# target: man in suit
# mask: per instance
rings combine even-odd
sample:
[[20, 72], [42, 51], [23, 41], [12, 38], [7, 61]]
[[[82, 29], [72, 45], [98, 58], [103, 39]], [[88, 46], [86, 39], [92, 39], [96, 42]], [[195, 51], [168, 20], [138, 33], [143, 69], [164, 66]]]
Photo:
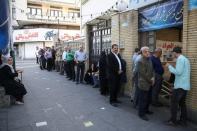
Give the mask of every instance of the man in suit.
[[117, 100], [117, 98], [118, 92], [120, 88], [120, 83], [122, 71], [122, 64], [120, 55], [118, 53], [118, 45], [113, 43], [111, 52], [108, 56], [108, 65], [109, 77], [110, 93], [110, 104], [115, 107], [119, 106], [116, 104], [121, 102]]
[[138, 80], [138, 90], [139, 88], [138, 95], [139, 103], [138, 114], [140, 118], [147, 121], [149, 120], [146, 114], [151, 114], [154, 112], [149, 111], [149, 105], [151, 101], [151, 88], [154, 84], [154, 72], [151, 60], [149, 57], [150, 55], [149, 48], [147, 47], [142, 47], [141, 50], [142, 54], [140, 59], [139, 60], [137, 64]]

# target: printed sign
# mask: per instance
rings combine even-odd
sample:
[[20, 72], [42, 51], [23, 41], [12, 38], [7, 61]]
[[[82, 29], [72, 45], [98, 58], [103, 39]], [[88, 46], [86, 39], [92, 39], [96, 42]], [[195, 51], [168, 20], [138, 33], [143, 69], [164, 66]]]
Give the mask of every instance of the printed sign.
[[44, 29], [41, 28], [37, 29], [27, 29], [19, 30], [15, 30], [13, 34], [13, 41], [16, 42], [25, 42], [42, 41], [53, 41], [54, 36], [57, 35], [57, 37], [59, 32], [59, 36], [60, 40], [65, 41], [76, 39], [80, 38], [80, 31], [78, 30], [59, 30], [59, 31], [56, 29]]
[[146, 9], [140, 12], [139, 13], [139, 30], [142, 31], [148, 31], [153, 30], [166, 28], [179, 26], [182, 25], [183, 21], [183, 1], [181, 0], [178, 1], [165, 3], [160, 6], [154, 6], [154, 7], [150, 9]]
[[182, 43], [181, 42], [177, 42], [169, 41], [156, 40], [156, 48], [161, 48], [162, 50], [162, 54], [161, 61], [172, 61], [172, 52], [173, 48], [177, 46], [182, 47]]
[[189, 0], [189, 10], [192, 10], [197, 9], [197, 0]]

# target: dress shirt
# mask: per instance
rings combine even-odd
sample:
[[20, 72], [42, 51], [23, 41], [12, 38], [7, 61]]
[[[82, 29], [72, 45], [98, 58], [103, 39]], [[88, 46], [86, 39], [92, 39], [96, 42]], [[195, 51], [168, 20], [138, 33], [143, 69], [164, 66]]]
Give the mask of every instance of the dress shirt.
[[75, 52], [74, 58], [78, 61], [80, 62], [88, 60], [87, 59], [87, 54], [83, 51], [79, 51], [79, 50]]
[[182, 89], [186, 90], [190, 90], [190, 64], [189, 60], [185, 57], [186, 56], [181, 55], [177, 58], [176, 64], [176, 68], [172, 67], [174, 66], [169, 65], [168, 67], [170, 72], [174, 74], [175, 76], [174, 89], [182, 88]]
[[68, 51], [64, 51], [62, 56], [62, 60], [66, 60], [67, 52]]
[[122, 70], [122, 67], [121, 62], [117, 54], [113, 53], [118, 61], [119, 65], [119, 70]]

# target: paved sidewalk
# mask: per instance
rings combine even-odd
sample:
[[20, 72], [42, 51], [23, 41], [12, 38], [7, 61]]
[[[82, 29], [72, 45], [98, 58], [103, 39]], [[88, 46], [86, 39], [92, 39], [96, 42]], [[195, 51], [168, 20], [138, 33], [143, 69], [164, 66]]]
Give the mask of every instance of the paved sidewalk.
[[23, 81], [27, 89], [28, 93], [25, 97], [25, 104], [18, 106], [15, 105], [8, 108], [0, 109], [0, 131], [159, 131], [197, 131], [196, 125], [190, 124], [189, 127], [185, 128], [179, 126], [175, 128], [164, 125], [164, 121], [168, 119], [169, 115], [169, 108], [152, 108], [152, 111], [155, 111], [153, 115], [149, 116], [150, 120], [147, 122], [139, 119], [137, 115], [137, 111], [133, 109], [129, 99], [125, 97], [120, 99], [124, 102], [120, 106], [116, 108], [109, 105], [108, 98], [100, 95], [98, 89], [95, 89], [87, 85], [77, 85], [71, 81], [68, 81], [65, 77], [60, 75], [56, 72], [41, 71], [38, 66], [39, 65], [34, 64], [34, 61], [24, 61], [17, 64], [17, 67], [23, 68], [24, 72], [23, 77]]

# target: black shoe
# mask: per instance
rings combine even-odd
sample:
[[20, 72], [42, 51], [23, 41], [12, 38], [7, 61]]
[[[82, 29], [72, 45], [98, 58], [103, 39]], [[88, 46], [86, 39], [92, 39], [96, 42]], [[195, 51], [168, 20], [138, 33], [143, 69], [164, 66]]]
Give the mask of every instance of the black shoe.
[[72, 80], [72, 78], [67, 79], [70, 80]]
[[79, 84], [79, 82], [76, 82], [76, 84]]
[[75, 82], [75, 79], [73, 79], [73, 82]]
[[147, 111], [146, 114], [151, 115], [154, 113], [151, 111]]
[[81, 84], [83, 84], [83, 81], [80, 81]]
[[151, 104], [155, 107], [162, 107], [164, 105], [162, 103], [156, 102], [157, 103], [153, 103]]
[[122, 102], [118, 100], [116, 100], [115, 103], [117, 103], [121, 104]]
[[173, 127], [177, 126], [177, 123], [173, 122], [172, 120], [168, 120], [166, 123], [165, 121], [166, 125], [171, 126], [175, 126]]
[[145, 116], [139, 116], [142, 120], [149, 121], [148, 117], [144, 115]]
[[176, 123], [179, 125], [184, 126], [182, 127], [187, 127], [187, 122], [185, 121], [180, 120]]
[[112, 106], [117, 107], [119, 106], [115, 103], [110, 103]]

